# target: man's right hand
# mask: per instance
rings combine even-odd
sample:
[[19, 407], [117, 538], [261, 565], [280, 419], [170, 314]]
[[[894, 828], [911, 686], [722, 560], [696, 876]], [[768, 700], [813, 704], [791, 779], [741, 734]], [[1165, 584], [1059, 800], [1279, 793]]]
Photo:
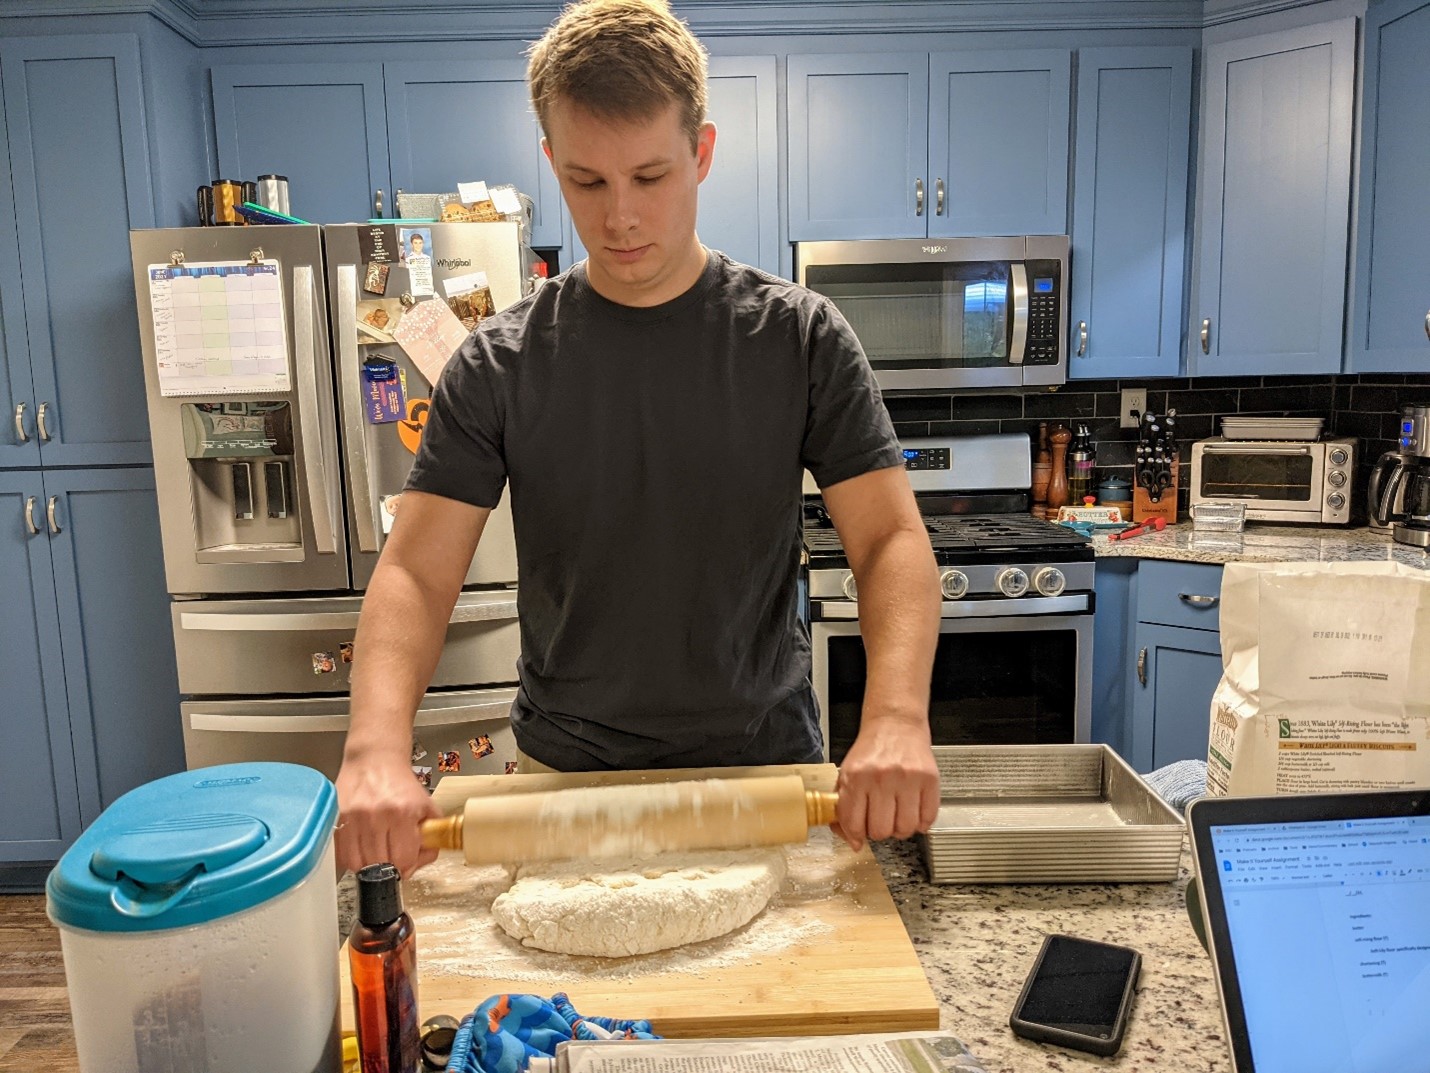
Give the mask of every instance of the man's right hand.
[[369, 864], [391, 862], [404, 878], [435, 859], [438, 851], [421, 848], [420, 825], [422, 820], [441, 816], [441, 812], [413, 772], [406, 758], [345, 758], [336, 782], [340, 814], [334, 840], [338, 869], [355, 871]]

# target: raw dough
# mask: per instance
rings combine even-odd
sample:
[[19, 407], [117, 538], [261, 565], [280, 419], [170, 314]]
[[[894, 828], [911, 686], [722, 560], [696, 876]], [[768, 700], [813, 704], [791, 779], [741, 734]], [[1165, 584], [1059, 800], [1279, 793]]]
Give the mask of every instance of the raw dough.
[[513, 886], [494, 900], [491, 913], [504, 930], [527, 946], [560, 953], [618, 957], [652, 952], [721, 936], [746, 924], [764, 909], [785, 878], [785, 856], [781, 847], [746, 850], [671, 854], [644, 859], [548, 862], [521, 866], [515, 873]]

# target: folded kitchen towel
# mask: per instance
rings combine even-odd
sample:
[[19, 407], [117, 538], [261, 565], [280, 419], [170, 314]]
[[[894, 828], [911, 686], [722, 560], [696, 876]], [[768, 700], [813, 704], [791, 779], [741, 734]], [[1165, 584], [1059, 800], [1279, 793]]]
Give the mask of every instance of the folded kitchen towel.
[[1205, 760], [1189, 759], [1170, 763], [1143, 776], [1144, 780], [1169, 806], [1182, 813], [1190, 802], [1206, 794], [1207, 764]]
[[583, 1018], [574, 1010], [565, 993], [557, 993], [549, 999], [527, 994], [501, 994], [489, 998], [462, 1020], [454, 1040], [447, 1068], [448, 1073], [520, 1073], [534, 1056], [553, 1057], [559, 1043], [573, 1039], [590, 1040], [616, 1038], [639, 1039], [657, 1039], [648, 1020], [625, 1020], [602, 1017]]

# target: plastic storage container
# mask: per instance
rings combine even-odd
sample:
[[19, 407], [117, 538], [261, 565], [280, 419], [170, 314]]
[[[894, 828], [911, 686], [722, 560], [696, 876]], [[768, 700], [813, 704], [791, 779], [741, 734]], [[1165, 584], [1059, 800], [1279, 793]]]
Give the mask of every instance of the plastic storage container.
[[326, 1073], [340, 1069], [337, 909], [333, 838], [338, 803], [332, 783], [313, 769], [290, 764], [246, 763], [200, 769], [167, 777], [139, 787], [114, 802], [79, 838], [54, 868], [47, 881], [48, 914], [60, 932], [80, 1068], [84, 1073], [195, 1073], [223, 1070], [262, 1070], [266, 1073]]

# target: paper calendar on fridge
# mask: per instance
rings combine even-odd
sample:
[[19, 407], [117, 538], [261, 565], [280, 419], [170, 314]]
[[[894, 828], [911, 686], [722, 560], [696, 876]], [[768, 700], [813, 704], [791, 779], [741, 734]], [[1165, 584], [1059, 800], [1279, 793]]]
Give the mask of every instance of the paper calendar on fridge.
[[280, 266], [276, 260], [148, 265], [156, 360], [161, 393], [164, 397], [289, 391], [291, 385]]

